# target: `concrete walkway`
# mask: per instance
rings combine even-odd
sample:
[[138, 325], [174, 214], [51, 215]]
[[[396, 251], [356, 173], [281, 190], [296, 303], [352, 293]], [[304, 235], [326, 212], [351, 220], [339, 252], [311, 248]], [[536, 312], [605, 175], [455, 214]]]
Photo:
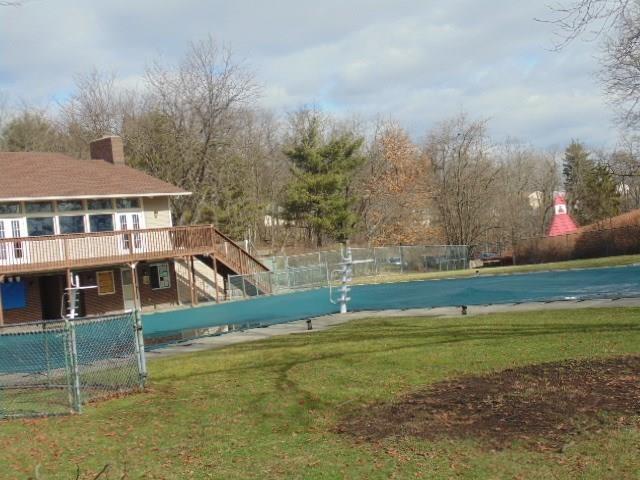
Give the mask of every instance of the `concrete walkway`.
[[[307, 330], [307, 321], [303, 320], [227, 333], [216, 336], [204, 337], [173, 344], [147, 352], [147, 358], [151, 359], [215, 349], [237, 344], [265, 339], [277, 336], [293, 334], [309, 334], [326, 330], [338, 325], [357, 319], [421, 316], [428, 317], [461, 317], [461, 308], [453, 307], [442, 307], [400, 310], [366, 311], [317, 317], [312, 319], [313, 330]], [[618, 299], [605, 299], [578, 301], [536, 302], [529, 303], [477, 306], [468, 306], [468, 316], [474, 316], [492, 313], [509, 312], [514, 313], [526, 311], [577, 309], [587, 308], [640, 307], [640, 298], [622, 298]]]

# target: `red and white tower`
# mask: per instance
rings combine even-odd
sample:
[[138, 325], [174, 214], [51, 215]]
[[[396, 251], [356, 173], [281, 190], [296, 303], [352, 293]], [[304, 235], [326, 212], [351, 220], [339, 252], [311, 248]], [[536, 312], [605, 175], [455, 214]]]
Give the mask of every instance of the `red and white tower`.
[[549, 232], [550, 237], [569, 234], [576, 232], [578, 230], [578, 226], [568, 213], [567, 206], [564, 194], [559, 194], [555, 196], [554, 203], [554, 215]]

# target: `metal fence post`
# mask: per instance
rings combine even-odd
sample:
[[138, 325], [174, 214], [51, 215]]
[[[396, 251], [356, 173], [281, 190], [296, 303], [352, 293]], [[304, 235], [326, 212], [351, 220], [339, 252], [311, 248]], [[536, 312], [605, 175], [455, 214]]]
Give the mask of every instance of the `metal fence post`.
[[65, 324], [67, 332], [67, 345], [69, 360], [69, 382], [71, 406], [72, 410], [77, 413], [81, 413], [82, 409], [79, 369], [78, 368], [78, 357], [76, 336], [75, 327], [75, 322], [68, 320]]
[[147, 372], [146, 359], [144, 347], [144, 342], [142, 320], [140, 311], [137, 308], [133, 313], [133, 319], [134, 337], [136, 356], [138, 367], [139, 381], [141, 390], [145, 388], [147, 376]]
[[404, 273], [404, 258], [403, 245], [399, 246], [400, 256], [400, 261], [401, 273]]

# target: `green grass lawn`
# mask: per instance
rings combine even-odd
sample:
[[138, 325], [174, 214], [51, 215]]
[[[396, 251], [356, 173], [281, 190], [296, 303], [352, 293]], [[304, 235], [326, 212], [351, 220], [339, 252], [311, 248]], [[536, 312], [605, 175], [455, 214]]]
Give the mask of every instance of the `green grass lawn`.
[[360, 277], [354, 278], [354, 283], [359, 284], [366, 284], [416, 280], [467, 277], [476, 275], [476, 270], [479, 270], [482, 275], [490, 275], [524, 273], [542, 271], [608, 267], [632, 265], [640, 262], [640, 255], [626, 255], [624, 256], [618, 256], [548, 263], [525, 265], [518, 265], [502, 267], [489, 267], [477, 269], [471, 269], [435, 272], [403, 273], [382, 273], [376, 276]]
[[536, 452], [518, 445], [494, 452], [476, 439], [427, 441], [410, 438], [390, 438], [378, 444], [356, 443], [349, 437], [332, 432], [342, 417], [369, 403], [388, 400], [438, 380], [555, 360], [603, 357], [640, 352], [640, 309], [619, 308], [503, 314], [449, 319], [402, 318], [355, 321], [325, 332], [287, 336], [197, 354], [150, 361], [150, 391], [87, 406], [83, 415], [35, 420], [4, 421], [0, 423], [0, 478], [29, 478], [40, 464], [39, 479], [76, 479], [76, 465], [80, 465], [80, 479], [93, 478], [107, 463], [110, 467], [100, 479], [141, 478], [306, 479], [385, 478], [631, 479], [640, 478], [640, 431], [630, 426], [603, 427], [599, 433], [579, 435], [565, 452]]

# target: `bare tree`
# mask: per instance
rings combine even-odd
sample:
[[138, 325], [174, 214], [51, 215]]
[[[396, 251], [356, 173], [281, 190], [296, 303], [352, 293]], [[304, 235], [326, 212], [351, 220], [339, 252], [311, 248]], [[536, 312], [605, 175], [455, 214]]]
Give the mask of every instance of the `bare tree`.
[[560, 174], [558, 165], [553, 154], [545, 153], [538, 151], [529, 145], [509, 141], [499, 149], [498, 155], [501, 166], [500, 184], [498, 190], [498, 208], [499, 232], [496, 238], [507, 247], [513, 247], [521, 238], [544, 235], [553, 205], [555, 191], [560, 187]]
[[75, 80], [76, 89], [67, 101], [59, 105], [58, 126], [67, 138], [67, 149], [69, 153], [81, 158], [85, 158], [89, 155], [88, 148], [89, 142], [104, 135], [117, 135], [124, 136], [124, 123], [126, 115], [131, 115], [134, 109], [132, 103], [134, 96], [132, 92], [127, 92], [116, 87], [116, 77], [114, 73], [102, 72], [95, 68], [85, 74], [76, 75]]
[[116, 89], [115, 84], [116, 77], [114, 73], [102, 72], [94, 68], [90, 73], [75, 76], [76, 90], [68, 102], [61, 106], [63, 114], [67, 116], [67, 122], [77, 124], [91, 139], [107, 134], [122, 134], [122, 109], [121, 101], [122, 93]]
[[53, 151], [64, 152], [66, 145], [65, 139], [49, 116], [46, 110], [38, 109], [24, 105], [20, 112], [15, 112], [0, 131], [0, 148], [9, 151]]
[[427, 136], [426, 151], [432, 165], [434, 201], [439, 213], [439, 220], [444, 232], [447, 243], [457, 245], [474, 245], [498, 227], [496, 217], [496, 193], [499, 180], [500, 166], [493, 161], [489, 153], [490, 148], [485, 121], [471, 121], [463, 114], [453, 119], [440, 124]]
[[257, 94], [257, 87], [250, 72], [240, 63], [236, 61], [230, 49], [218, 45], [213, 38], [192, 44], [183, 61], [176, 67], [166, 67], [157, 63], [148, 69], [146, 78], [150, 90], [153, 107], [159, 118], [161, 134], [169, 138], [167, 156], [153, 161], [170, 163], [169, 169], [164, 168], [164, 178], [194, 192], [193, 196], [176, 203], [179, 223], [199, 222], [204, 208], [214, 200], [217, 193], [223, 185], [219, 184], [217, 173], [222, 161], [220, 152], [230, 145], [230, 133], [234, 126], [234, 113], [249, 103]]
[[569, 2], [563, 2], [549, 7], [552, 13], [552, 17], [547, 19], [539, 19], [539, 21], [554, 24], [557, 28], [555, 32], [558, 38], [556, 49], [562, 49], [577, 38], [586, 34], [590, 40], [594, 40], [607, 33], [618, 25], [619, 21], [627, 15], [629, 8], [633, 6], [636, 0], [573, 0]]
[[601, 68], [599, 74], [606, 92], [618, 115], [617, 121], [624, 127], [636, 128], [640, 123], [640, 2], [636, 0], [573, 0], [572, 2], [551, 7], [553, 17], [545, 21], [552, 23], [557, 27], [556, 32], [559, 40], [556, 44], [556, 49], [562, 49], [579, 37], [585, 37], [589, 40], [602, 40]]

